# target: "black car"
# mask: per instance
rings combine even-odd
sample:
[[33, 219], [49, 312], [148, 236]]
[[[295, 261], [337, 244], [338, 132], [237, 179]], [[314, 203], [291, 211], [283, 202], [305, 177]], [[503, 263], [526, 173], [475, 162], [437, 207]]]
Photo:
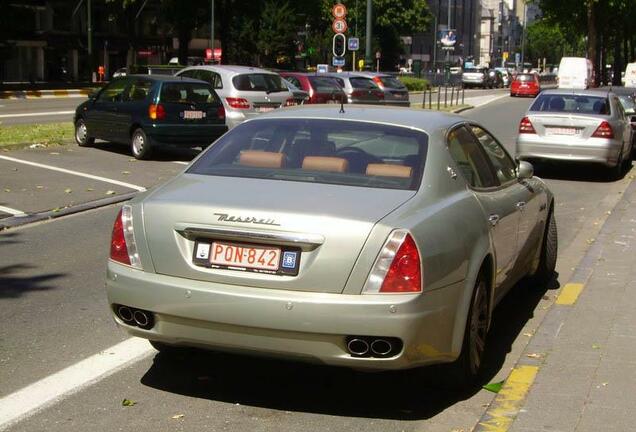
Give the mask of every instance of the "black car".
[[154, 148], [164, 144], [188, 146], [206, 146], [227, 131], [225, 120], [225, 111], [221, 101], [209, 83], [197, 80], [170, 76], [129, 75], [125, 77], [115, 79], [83, 103], [77, 107], [74, 118], [76, 143], [81, 146], [92, 145], [95, 139], [130, 144], [133, 156], [138, 159], [148, 158]]

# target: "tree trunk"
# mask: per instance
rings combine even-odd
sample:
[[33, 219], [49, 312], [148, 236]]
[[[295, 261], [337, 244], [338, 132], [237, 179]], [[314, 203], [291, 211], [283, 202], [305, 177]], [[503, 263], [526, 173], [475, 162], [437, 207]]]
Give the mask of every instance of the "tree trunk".
[[595, 66], [597, 71], [596, 76], [596, 84], [598, 85], [600, 78], [600, 72], [602, 72], [598, 69], [597, 46], [597, 37], [595, 17], [594, 8], [594, 0], [587, 0], [587, 28], [588, 32], [587, 51], [587, 58], [591, 60]]
[[178, 32], [179, 43], [178, 56], [180, 65], [188, 65], [188, 55], [189, 51], [188, 49], [189, 43], [191, 39], [191, 30], [188, 28], [181, 28]]
[[621, 38], [622, 34], [619, 32], [617, 32], [614, 42], [614, 50], [613, 57], [614, 55], [613, 71], [612, 86], [621, 86], [621, 72], [624, 68], [621, 53]]

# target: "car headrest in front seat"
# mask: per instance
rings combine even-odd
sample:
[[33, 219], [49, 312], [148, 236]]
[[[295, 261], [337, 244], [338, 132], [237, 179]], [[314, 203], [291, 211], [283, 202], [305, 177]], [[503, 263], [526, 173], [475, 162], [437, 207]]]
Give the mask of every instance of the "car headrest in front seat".
[[240, 153], [239, 162], [240, 165], [264, 168], [282, 168], [284, 165], [284, 157], [283, 153], [259, 151], [247, 150]]
[[549, 106], [551, 110], [560, 111], [562, 111], [565, 107], [565, 102], [563, 98], [558, 96], [556, 97], [552, 97], [550, 100]]

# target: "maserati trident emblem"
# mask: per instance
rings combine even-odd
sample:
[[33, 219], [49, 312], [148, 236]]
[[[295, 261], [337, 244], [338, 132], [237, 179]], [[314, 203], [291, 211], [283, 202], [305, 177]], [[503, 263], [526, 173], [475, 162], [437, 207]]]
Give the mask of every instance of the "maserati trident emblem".
[[277, 226], [281, 226], [273, 219], [260, 218], [252, 217], [248, 217], [231, 215], [224, 213], [214, 213], [214, 215], [218, 216], [217, 220], [220, 222], [230, 222], [252, 224], [266, 225]]

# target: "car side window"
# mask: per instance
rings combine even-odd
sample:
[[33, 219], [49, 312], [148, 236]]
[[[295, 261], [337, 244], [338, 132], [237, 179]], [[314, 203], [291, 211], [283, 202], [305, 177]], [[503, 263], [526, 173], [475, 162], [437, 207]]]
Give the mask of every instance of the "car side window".
[[194, 78], [202, 80], [207, 82], [211, 84], [214, 89], [222, 89], [223, 87], [222, 81], [220, 76], [218, 73], [211, 71], [201, 69], [197, 71], [198, 73]]
[[293, 76], [288, 76], [284, 79], [286, 79], [298, 88], [302, 88], [300, 81], [295, 77]]
[[104, 88], [100, 93], [96, 101], [103, 102], [115, 102], [121, 100], [122, 95], [128, 84], [129, 80], [123, 79], [113, 81]]
[[135, 80], [131, 85], [126, 92], [124, 99], [126, 101], [144, 101], [147, 97], [150, 92], [152, 86], [152, 82], [147, 80]]
[[619, 117], [622, 119], [626, 119], [627, 117], [627, 115], [624, 110], [622, 105], [618, 99], [617, 97], [613, 97], [612, 100], [618, 111]]
[[498, 182], [495, 177], [482, 150], [472, 134], [463, 126], [454, 129], [449, 133], [447, 139], [449, 152], [451, 156], [455, 161], [459, 169], [470, 186], [478, 188], [486, 188], [498, 186]]
[[495, 138], [483, 129], [475, 125], [471, 125], [470, 128], [479, 141], [491, 163], [495, 171], [497, 178], [501, 184], [504, 184], [516, 180], [516, 165], [512, 159], [507, 153], [503, 147], [499, 144]]

